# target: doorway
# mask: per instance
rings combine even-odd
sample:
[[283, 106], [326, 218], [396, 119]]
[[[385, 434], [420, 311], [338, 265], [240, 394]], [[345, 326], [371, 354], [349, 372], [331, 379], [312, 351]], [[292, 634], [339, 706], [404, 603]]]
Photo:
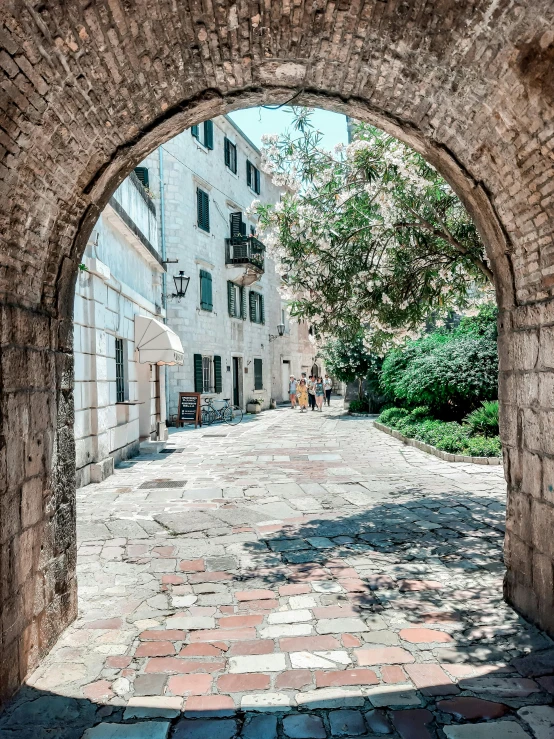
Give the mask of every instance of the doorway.
[[282, 400], [287, 402], [289, 395], [289, 384], [291, 372], [291, 365], [289, 360], [283, 360], [282, 365]]
[[242, 396], [242, 358], [234, 356], [232, 359], [232, 404], [242, 408], [243, 407]]

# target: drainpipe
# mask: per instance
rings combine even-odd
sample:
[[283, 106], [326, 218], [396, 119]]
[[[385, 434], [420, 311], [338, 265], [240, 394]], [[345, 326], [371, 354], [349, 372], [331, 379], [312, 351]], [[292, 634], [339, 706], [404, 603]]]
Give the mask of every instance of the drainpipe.
[[[160, 145], [158, 148], [159, 170], [160, 210], [160, 222], [161, 250], [162, 262], [166, 260], [165, 223], [165, 210], [164, 187], [163, 150]], [[166, 311], [164, 322], [167, 323], [167, 301], [166, 297], [167, 293], [167, 274], [165, 269], [162, 275], [162, 306]], [[164, 369], [165, 373], [165, 384], [166, 420], [166, 429], [169, 411], [169, 394], [168, 369], [167, 364]]]

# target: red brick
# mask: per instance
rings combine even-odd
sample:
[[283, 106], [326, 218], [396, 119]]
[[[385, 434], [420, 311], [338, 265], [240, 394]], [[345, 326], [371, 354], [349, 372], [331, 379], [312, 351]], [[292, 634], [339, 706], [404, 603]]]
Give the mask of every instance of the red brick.
[[429, 643], [438, 642], [445, 643], [454, 641], [450, 635], [442, 631], [423, 628], [407, 628], [401, 630], [399, 633], [400, 638], [411, 643]]
[[210, 674], [184, 674], [180, 675], [175, 675], [170, 678], [168, 682], [168, 690], [175, 695], [202, 695], [210, 692], [213, 678]]
[[219, 572], [216, 571], [212, 572], [208, 572], [196, 573], [188, 575], [188, 582], [192, 584], [196, 583], [213, 582], [225, 581], [232, 580], [233, 576], [229, 573], [225, 572]]
[[360, 579], [358, 572], [354, 568], [345, 566], [335, 565], [332, 566], [328, 564], [327, 567], [334, 577], [341, 578], [349, 578]]
[[197, 644], [189, 644], [183, 647], [179, 653], [179, 657], [213, 656], [221, 656], [221, 649], [214, 644], [199, 643]]
[[258, 690], [267, 690], [270, 686], [270, 676], [256, 673], [245, 673], [243, 674], [228, 674], [220, 676], [217, 681], [218, 690], [225, 693], [242, 692], [246, 692]]
[[107, 658], [106, 663], [106, 668], [117, 669], [123, 669], [129, 666], [133, 658], [126, 656], [112, 656]]
[[176, 654], [176, 650], [173, 644], [168, 641], [150, 641], [148, 642], [142, 642], [137, 649], [134, 656], [138, 658], [143, 657], [162, 657]]
[[184, 710], [187, 712], [195, 711], [200, 712], [214, 712], [219, 710], [234, 709], [234, 701], [229, 696], [213, 695], [209, 695], [207, 696], [191, 696], [186, 701]]
[[238, 607], [239, 613], [264, 612], [275, 610], [279, 607], [279, 602], [274, 599], [270, 600], [262, 600], [246, 601], [240, 602]]
[[316, 683], [316, 687], [336, 687], [352, 685], [371, 685], [378, 684], [379, 681], [374, 671], [367, 669], [346, 669], [348, 670], [328, 671], [315, 671]]
[[360, 639], [352, 634], [342, 634], [341, 639], [344, 647], [351, 648], [360, 647], [362, 643]]
[[209, 642], [221, 640], [228, 641], [237, 641], [250, 640], [256, 638], [256, 630], [252, 627], [246, 627], [237, 629], [219, 629], [190, 632], [189, 637], [191, 643], [202, 642]]
[[290, 637], [280, 639], [279, 643], [281, 651], [288, 652], [309, 650], [307, 651], [340, 649], [340, 643], [336, 638], [330, 635], [322, 635], [318, 636]]
[[306, 669], [295, 669], [282, 672], [276, 677], [275, 684], [275, 689], [294, 689], [298, 690], [307, 685], [311, 685], [312, 681], [312, 673]]
[[271, 640], [255, 640], [251, 641], [237, 642], [231, 645], [229, 652], [229, 656], [248, 655], [256, 655], [274, 653], [274, 642]]
[[421, 591], [428, 590], [443, 589], [443, 584], [437, 581], [417, 580], [401, 580], [399, 583], [399, 591], [404, 592]]
[[480, 719], [485, 720], [499, 718], [504, 715], [510, 710], [508, 706], [504, 704], [469, 696], [465, 697], [461, 696], [447, 700], [442, 700], [437, 702], [437, 707], [440, 711], [454, 715], [456, 718], [469, 720]]
[[185, 632], [181, 630], [174, 630], [169, 629], [165, 630], [148, 630], [141, 632], [138, 638], [142, 641], [183, 641], [185, 638]]
[[417, 688], [421, 690], [422, 694], [430, 696], [455, 694], [459, 692], [458, 688], [439, 665], [435, 664], [409, 664], [404, 668]]
[[170, 574], [166, 574], [162, 576], [162, 583], [164, 584], [179, 585], [185, 582], [184, 578], [177, 575]]
[[92, 621], [84, 624], [82, 628], [89, 629], [109, 630], [112, 629], [122, 629], [122, 622], [120, 618], [113, 618], [111, 619], [105, 619]]
[[399, 734], [402, 739], [433, 739], [433, 735], [430, 732], [427, 727], [433, 720], [433, 714], [426, 709], [408, 709], [410, 710], [392, 711], [392, 721]]
[[364, 578], [367, 584], [372, 589], [391, 589], [395, 587], [396, 583], [390, 576], [381, 574], [372, 574], [374, 575], [369, 575]]
[[111, 689], [111, 683], [106, 680], [100, 680], [84, 686], [82, 689], [83, 695], [88, 699], [92, 701], [106, 701], [113, 697], [114, 693]]
[[235, 613], [235, 607], [233, 606], [228, 605], [224, 605], [219, 607], [219, 609], [222, 614], [231, 614]]
[[223, 617], [219, 619], [218, 624], [219, 628], [226, 629], [230, 629], [253, 626], [260, 625], [263, 621], [263, 615], [254, 614], [256, 615], [244, 616], [233, 616]]
[[239, 601], [246, 601], [260, 600], [275, 599], [275, 594], [273, 591], [261, 589], [256, 590], [244, 591], [239, 591], [235, 592], [235, 598]]
[[158, 554], [160, 558], [170, 558], [174, 556], [176, 549], [172, 546], [158, 546], [152, 549], [153, 553]]
[[194, 560], [185, 560], [181, 561], [179, 565], [179, 569], [184, 572], [196, 572], [205, 570], [205, 564], [203, 559], [198, 559]]
[[381, 667], [381, 676], [384, 683], [390, 684], [404, 683], [407, 679], [406, 675], [402, 667], [398, 665], [385, 665]]
[[225, 669], [225, 661], [193, 661], [181, 659], [177, 657], [163, 657], [161, 658], [153, 658], [148, 661], [145, 671], [147, 673], [167, 673], [171, 672], [180, 673], [189, 673], [196, 672], [211, 673]]
[[346, 592], [367, 592], [371, 590], [368, 585], [360, 579], [351, 579], [339, 579], [338, 582], [343, 588]]
[[307, 594], [313, 592], [310, 586], [299, 584], [290, 584], [290, 585], [279, 586], [279, 596], [290, 596], [303, 594]]
[[400, 664], [414, 662], [415, 660], [412, 654], [399, 647], [380, 647], [366, 648], [368, 647], [355, 650], [355, 656], [361, 666], [388, 664]]

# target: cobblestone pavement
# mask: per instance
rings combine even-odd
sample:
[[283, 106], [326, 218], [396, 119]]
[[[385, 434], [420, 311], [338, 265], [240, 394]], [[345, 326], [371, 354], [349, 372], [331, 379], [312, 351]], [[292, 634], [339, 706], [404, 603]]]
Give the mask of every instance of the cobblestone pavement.
[[502, 600], [502, 548], [505, 487], [501, 468], [447, 463], [406, 446], [373, 428], [369, 420], [344, 416], [336, 402], [323, 413], [300, 414], [287, 408], [261, 414], [234, 428], [220, 426], [172, 433], [170, 453], [134, 458], [104, 482], [78, 490], [79, 546], [79, 617], [0, 718], [0, 738], [35, 739], [255, 739], [389, 736], [404, 739], [517, 739], [554, 737], [554, 649], [550, 640], [516, 615]]

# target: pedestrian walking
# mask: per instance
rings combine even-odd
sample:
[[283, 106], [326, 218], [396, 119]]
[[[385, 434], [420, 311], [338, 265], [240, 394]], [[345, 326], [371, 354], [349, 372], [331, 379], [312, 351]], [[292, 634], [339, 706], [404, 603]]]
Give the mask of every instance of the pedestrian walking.
[[316, 404], [315, 389], [315, 378], [312, 374], [309, 378], [307, 385], [309, 400], [310, 407], [312, 411], [315, 411]]
[[315, 398], [318, 410], [322, 413], [322, 408], [323, 406], [325, 393], [323, 380], [321, 377], [317, 377], [314, 384], [315, 394]]
[[293, 375], [291, 375], [289, 381], [289, 396], [291, 404], [292, 409], [295, 409], [296, 405], [297, 397], [297, 387], [298, 383]]
[[325, 398], [328, 406], [330, 406], [331, 395], [333, 387], [333, 382], [329, 375], [326, 373], [323, 381], [325, 393]]
[[299, 408], [302, 413], [307, 409], [308, 403], [308, 390], [307, 385], [305, 379], [301, 379], [297, 387], [297, 397]]

